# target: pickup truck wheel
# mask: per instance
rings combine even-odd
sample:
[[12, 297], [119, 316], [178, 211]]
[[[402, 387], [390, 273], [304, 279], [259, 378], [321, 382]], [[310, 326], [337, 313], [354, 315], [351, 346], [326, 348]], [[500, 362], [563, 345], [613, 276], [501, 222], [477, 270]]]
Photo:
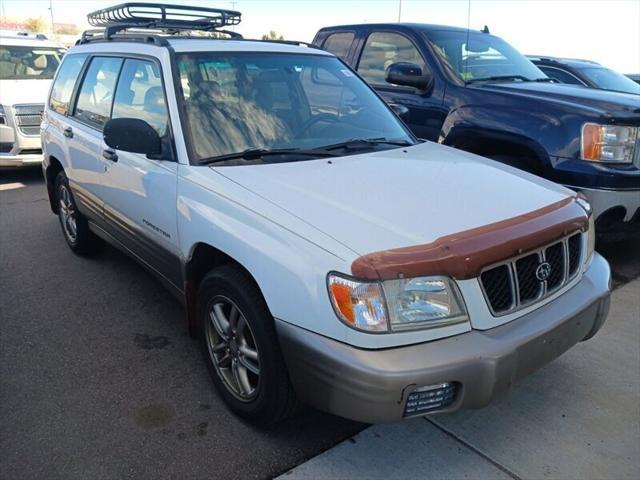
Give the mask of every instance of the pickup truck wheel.
[[58, 210], [58, 216], [64, 237], [71, 250], [75, 253], [83, 255], [93, 253], [100, 244], [100, 240], [90, 230], [87, 220], [78, 210], [65, 173], [61, 170], [58, 174], [55, 180], [55, 187]]
[[204, 356], [216, 387], [229, 407], [240, 416], [260, 426], [271, 426], [288, 417], [295, 407], [295, 397], [280, 350], [273, 319], [263, 298], [252, 278], [241, 269], [231, 265], [225, 265], [212, 271], [202, 280], [198, 296], [198, 310], [201, 323], [201, 343]]

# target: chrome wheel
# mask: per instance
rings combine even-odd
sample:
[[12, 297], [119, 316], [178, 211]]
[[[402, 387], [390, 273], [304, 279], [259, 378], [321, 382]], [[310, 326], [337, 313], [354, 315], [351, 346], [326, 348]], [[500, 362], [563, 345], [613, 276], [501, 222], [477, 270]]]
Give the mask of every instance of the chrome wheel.
[[244, 315], [233, 301], [223, 296], [216, 296], [210, 303], [205, 335], [210, 359], [217, 373], [222, 380], [228, 391], [241, 401], [250, 401], [257, 395], [260, 379], [260, 365], [259, 354], [253, 333]]
[[60, 185], [59, 190], [59, 210], [60, 220], [65, 234], [71, 243], [75, 243], [77, 239], [77, 219], [76, 210], [68, 186], [64, 185]]

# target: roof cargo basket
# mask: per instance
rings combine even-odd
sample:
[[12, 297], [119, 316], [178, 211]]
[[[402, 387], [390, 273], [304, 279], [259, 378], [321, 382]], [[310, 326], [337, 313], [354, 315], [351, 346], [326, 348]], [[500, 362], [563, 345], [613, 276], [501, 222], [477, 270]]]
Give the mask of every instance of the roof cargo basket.
[[[186, 31], [216, 32], [242, 38], [239, 34], [220, 29], [224, 27], [238, 25], [241, 20], [241, 13], [237, 11], [212, 8], [152, 3], [128, 2], [92, 12], [87, 15], [89, 24], [95, 27], [104, 27], [104, 34], [103, 39], [109, 40], [115, 33], [128, 29], [145, 30], [154, 30], [166, 34], [173, 34]], [[98, 39], [97, 31], [90, 31], [81, 39], [80, 43]]]

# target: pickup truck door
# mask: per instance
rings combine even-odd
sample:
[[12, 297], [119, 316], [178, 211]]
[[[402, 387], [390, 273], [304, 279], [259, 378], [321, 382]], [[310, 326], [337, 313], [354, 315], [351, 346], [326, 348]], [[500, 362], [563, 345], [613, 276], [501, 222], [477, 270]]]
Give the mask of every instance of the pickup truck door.
[[[104, 215], [110, 234], [128, 250], [165, 280], [169, 287], [174, 287], [174, 293], [182, 289], [182, 275], [178, 244], [176, 216], [177, 173], [178, 163], [172, 160], [149, 159], [143, 154], [127, 152], [110, 148], [106, 146], [101, 151], [106, 170], [102, 176], [102, 195], [104, 202]], [[112, 118], [140, 118], [152, 125], [162, 136], [169, 135], [169, 121], [159, 65], [151, 60], [130, 58], [124, 60], [113, 102]]]
[[433, 69], [422, 53], [427, 51], [423, 40], [408, 33], [386, 30], [371, 30], [363, 33], [366, 38], [359, 43], [363, 46], [359, 55], [354, 58], [357, 62], [356, 70], [381, 96], [390, 105], [398, 104], [407, 107], [409, 111], [404, 120], [416, 136], [424, 139], [436, 141], [447, 114], [447, 110], [443, 104], [444, 94], [444, 82], [434, 74], [434, 82], [432, 88], [426, 93], [420, 93], [414, 88], [395, 85], [385, 82], [385, 71], [388, 66], [396, 62], [410, 62], [418, 65], [424, 71]]

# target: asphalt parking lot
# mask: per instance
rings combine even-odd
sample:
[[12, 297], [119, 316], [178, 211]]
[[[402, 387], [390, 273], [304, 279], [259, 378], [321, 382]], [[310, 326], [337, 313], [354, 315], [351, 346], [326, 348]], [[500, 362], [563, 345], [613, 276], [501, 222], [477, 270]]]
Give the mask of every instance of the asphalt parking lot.
[[[181, 307], [151, 276], [124, 255], [109, 247], [94, 259], [85, 259], [72, 255], [63, 240], [56, 217], [50, 213], [39, 169], [0, 173], [0, 479], [195, 478], [268, 478], [282, 473], [362, 430], [366, 426], [306, 409], [279, 428], [264, 433], [231, 416], [214, 391], [196, 343], [188, 337]], [[619, 287], [640, 276], [640, 240], [598, 245], [613, 266], [615, 287]], [[484, 414], [467, 415], [463, 412], [441, 424], [441, 429], [454, 429], [459, 424]], [[496, 430], [508, 434], [507, 424]]]

